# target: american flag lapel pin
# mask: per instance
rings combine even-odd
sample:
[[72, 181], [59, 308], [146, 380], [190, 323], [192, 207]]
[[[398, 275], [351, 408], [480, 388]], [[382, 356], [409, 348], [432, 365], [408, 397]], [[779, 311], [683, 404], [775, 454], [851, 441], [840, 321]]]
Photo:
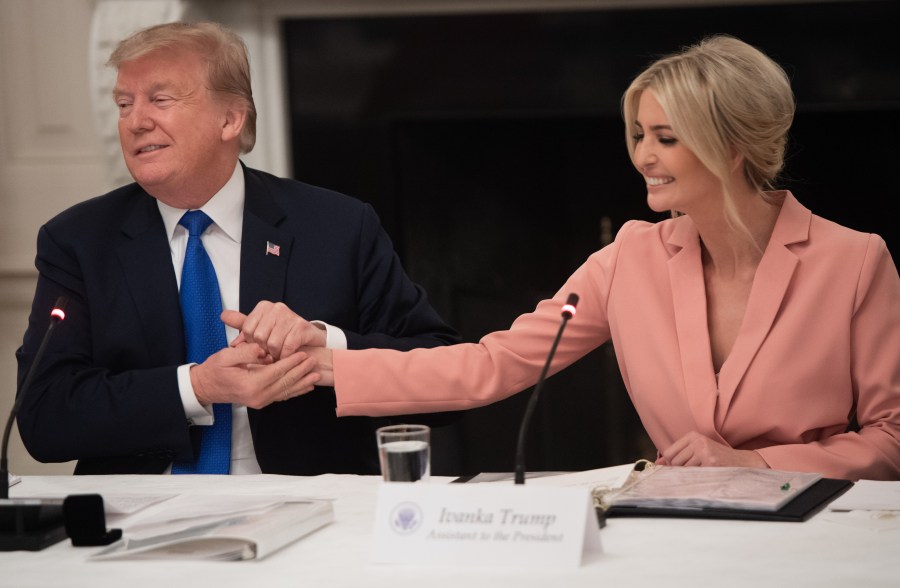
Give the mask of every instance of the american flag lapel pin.
[[267, 241], [266, 246], [266, 255], [280, 256], [280, 246], [270, 241]]

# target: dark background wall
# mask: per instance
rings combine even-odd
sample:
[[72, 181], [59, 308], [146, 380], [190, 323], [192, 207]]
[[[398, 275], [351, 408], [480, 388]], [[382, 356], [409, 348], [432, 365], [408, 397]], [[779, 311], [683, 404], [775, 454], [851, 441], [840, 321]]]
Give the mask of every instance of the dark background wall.
[[[862, 231], [877, 232], [885, 238], [896, 260], [900, 242], [895, 217], [896, 167], [900, 159], [900, 34], [900, 2], [859, 1], [738, 6], [565, 12], [288, 20], [283, 27], [288, 66], [294, 177], [350, 194], [375, 205], [411, 276], [425, 287], [438, 311], [470, 341], [509, 323], [558, 289], [568, 275], [630, 218], [659, 219], [645, 206], [645, 191], [627, 156], [618, 101], [630, 81], [649, 61], [714, 33], [729, 33], [761, 48], [785, 67], [792, 79], [798, 104], [783, 184], [816, 213]], [[572, 470], [606, 466], [655, 455], [623, 389], [610, 347], [605, 345], [547, 383], [529, 439], [529, 470]], [[434, 472], [460, 474], [510, 470], [526, 393], [467, 414], [457, 425], [436, 435]]]

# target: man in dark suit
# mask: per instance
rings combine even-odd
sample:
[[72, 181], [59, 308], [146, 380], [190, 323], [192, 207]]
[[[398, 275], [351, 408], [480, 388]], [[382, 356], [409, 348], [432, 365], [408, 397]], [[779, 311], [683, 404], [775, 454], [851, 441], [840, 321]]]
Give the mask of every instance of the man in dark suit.
[[[54, 334], [19, 413], [18, 424], [26, 449], [41, 462], [77, 461], [76, 473], [164, 473], [175, 462], [193, 462], [199, 453], [199, 431], [213, 424], [212, 404], [232, 405], [231, 473], [271, 473], [305, 475], [325, 473], [378, 473], [374, 429], [385, 422], [368, 418], [336, 419], [333, 391], [304, 395], [315, 384], [314, 362], [301, 352], [274, 358], [253, 342], [227, 346], [200, 363], [187, 363], [179, 290], [188, 234], [178, 221], [189, 210], [202, 210], [213, 222], [201, 238], [215, 271], [224, 309], [249, 313], [260, 304], [282, 303], [298, 314], [314, 320], [319, 344], [345, 348], [384, 347], [403, 349], [452, 343], [458, 338], [429, 305], [422, 290], [408, 279], [372, 208], [350, 197], [247, 168], [238, 160], [255, 142], [255, 116], [246, 50], [240, 38], [220, 25], [172, 23], [143, 30], [120, 43], [109, 60], [118, 71], [114, 97], [120, 110], [119, 133], [125, 163], [136, 182], [77, 205], [55, 217], [39, 230], [36, 263], [39, 276], [28, 328], [18, 355], [20, 383], [29, 367], [48, 324], [50, 309], [59, 296], [68, 297], [67, 318]], [[228, 341], [238, 333], [228, 328]]]

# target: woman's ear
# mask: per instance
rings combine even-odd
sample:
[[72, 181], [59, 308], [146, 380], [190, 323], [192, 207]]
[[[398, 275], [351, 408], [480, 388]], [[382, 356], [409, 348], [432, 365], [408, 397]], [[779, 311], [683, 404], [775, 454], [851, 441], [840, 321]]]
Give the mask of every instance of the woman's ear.
[[735, 146], [731, 146], [731, 171], [736, 172], [742, 169], [744, 162], [744, 156]]

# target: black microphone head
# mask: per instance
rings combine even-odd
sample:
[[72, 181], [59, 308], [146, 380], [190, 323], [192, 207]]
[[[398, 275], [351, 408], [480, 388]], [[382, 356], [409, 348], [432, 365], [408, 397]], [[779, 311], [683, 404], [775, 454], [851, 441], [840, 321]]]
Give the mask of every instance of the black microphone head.
[[570, 293], [567, 298], [567, 302], [563, 305], [562, 310], [562, 315], [564, 319], [571, 319], [575, 315], [576, 311], [576, 307], [579, 300], [579, 296], [575, 293]]

